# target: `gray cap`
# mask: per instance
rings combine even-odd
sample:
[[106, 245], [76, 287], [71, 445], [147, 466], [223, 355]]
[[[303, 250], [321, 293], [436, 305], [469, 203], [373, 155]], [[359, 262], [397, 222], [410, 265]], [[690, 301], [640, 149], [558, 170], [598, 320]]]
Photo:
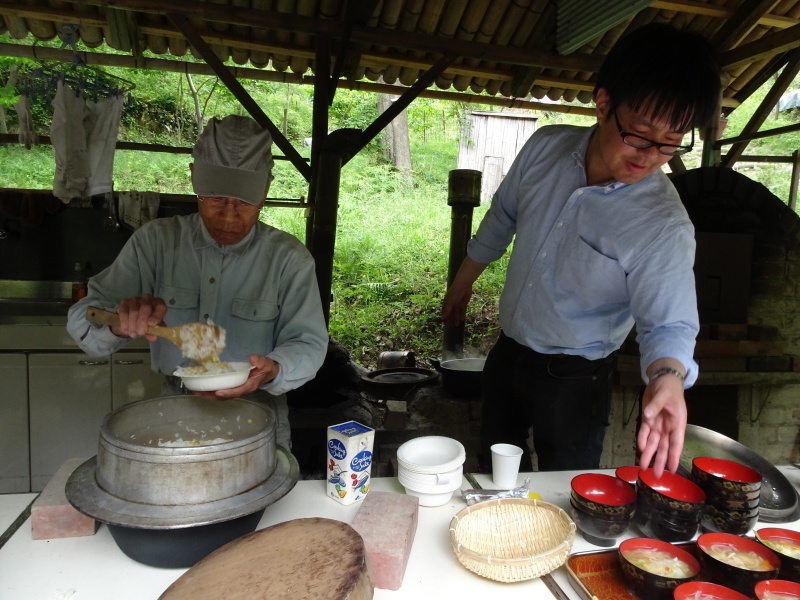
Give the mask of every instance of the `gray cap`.
[[210, 119], [196, 141], [192, 154], [194, 165], [192, 177], [193, 189], [197, 196], [226, 197], [235, 198], [251, 204], [258, 205], [264, 200], [268, 185], [272, 178], [271, 172], [274, 164], [271, 152], [272, 139], [268, 131], [262, 128], [250, 117], [231, 115], [220, 120], [215, 117]]

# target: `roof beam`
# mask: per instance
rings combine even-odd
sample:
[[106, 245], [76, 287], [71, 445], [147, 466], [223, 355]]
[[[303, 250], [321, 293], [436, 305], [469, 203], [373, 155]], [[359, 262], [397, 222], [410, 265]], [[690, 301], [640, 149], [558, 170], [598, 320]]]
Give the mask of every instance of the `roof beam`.
[[376, 136], [398, 115], [409, 106], [416, 97], [436, 80], [450, 63], [458, 57], [453, 54], [446, 54], [434, 65], [417, 79], [413, 85], [405, 89], [398, 99], [393, 102], [391, 106], [382, 113], [362, 132], [359, 150], [364, 147]]
[[800, 47], [800, 24], [794, 26], [771, 35], [767, 35], [759, 39], [723, 53], [721, 58], [722, 68], [728, 70], [732, 70], [794, 49]]
[[[155, 70], [200, 75], [217, 75], [211, 67], [202, 62], [188, 62], [156, 58], [137, 58], [122, 54], [108, 54], [80, 51], [78, 55], [88, 65]], [[422, 92], [420, 96], [448, 101], [553, 112], [595, 116], [595, 109], [589, 106], [564, 105], [514, 98], [434, 90], [430, 89]], [[70, 62], [75, 54], [70, 50], [38, 46], [0, 43], [0, 56]], [[252, 68], [228, 66], [228, 70], [237, 78], [303, 85], [313, 85], [316, 77], [299, 74]], [[352, 90], [397, 95], [405, 91], [405, 87], [362, 81], [339, 80], [338, 87]], [[541, 84], [569, 89], [592, 90], [594, 85], [558, 78], [548, 77], [537, 80]], [[728, 98], [725, 106], [739, 106], [739, 101]]]
[[[792, 82], [794, 78], [800, 70], [800, 49], [795, 49], [790, 54], [786, 65], [774, 84], [741, 132], [740, 136], [746, 136], [757, 132], [781, 96]], [[721, 167], [731, 167], [737, 161], [747, 147], [748, 141], [741, 141], [733, 144], [728, 152], [721, 161]]]
[[[650, 8], [674, 11], [688, 14], [718, 18], [724, 19], [728, 19], [734, 16], [735, 11], [726, 7], [706, 3], [687, 0], [657, 0], [650, 4]], [[765, 14], [760, 17], [757, 24], [769, 27], [785, 28], [800, 24], [800, 20], [793, 18], [780, 15]]]
[[738, 8], [733, 16], [726, 21], [713, 37], [712, 44], [720, 52], [729, 50], [738, 45], [753, 28], [757, 26], [760, 18], [775, 6], [778, 0], [745, 0]]
[[[602, 57], [585, 54], [561, 56], [553, 52], [527, 51], [517, 48], [409, 32], [395, 32], [353, 24], [352, 40], [356, 42], [389, 46], [434, 53], [439, 56], [452, 53], [464, 57], [498, 61], [516, 65], [537, 66], [548, 68], [596, 72], [602, 63]], [[340, 21], [320, 19], [288, 13], [266, 11], [225, 4], [219, 5], [191, 0], [169, 0], [170, 13], [233, 25], [314, 34], [328, 34], [335, 38], [343, 37], [344, 26]], [[165, 15], [166, 9], [164, 0], [75, 0], [73, 4], [109, 7]]]
[[269, 131], [275, 143], [303, 177], [308, 181], [311, 175], [311, 169], [302, 157], [247, 92], [238, 80], [216, 55], [193, 28], [185, 16], [177, 14], [169, 14], [169, 18], [195, 48], [206, 62], [251, 115], [261, 126]]
[[[198, 32], [207, 44], [278, 54], [289, 54], [314, 60], [315, 54], [313, 48], [302, 48], [298, 46], [274, 42], [255, 42], [250, 39], [230, 33], [207, 30]], [[94, 16], [79, 16], [73, 12], [46, 6], [38, 7], [14, 4], [0, 0], [0, 13], [9, 14], [26, 19], [41, 19], [67, 22], [89, 27], [108, 27], [105, 18]], [[371, 51], [361, 54], [361, 64], [368, 67], [372, 66], [379, 67], [389, 64], [423, 70], [429, 69], [434, 61]], [[456, 65], [449, 66], [445, 73], [452, 75], [504, 80], [511, 80], [514, 76], [511, 71], [500, 69], [488, 69], [478, 66]], [[166, 24], [139, 22], [138, 27], [139, 34], [181, 39], [185, 38], [178, 30]], [[591, 91], [595, 85], [565, 78], [551, 77], [544, 77], [537, 80], [540, 85], [557, 87], [582, 91]], [[518, 52], [526, 52], [521, 47]]]

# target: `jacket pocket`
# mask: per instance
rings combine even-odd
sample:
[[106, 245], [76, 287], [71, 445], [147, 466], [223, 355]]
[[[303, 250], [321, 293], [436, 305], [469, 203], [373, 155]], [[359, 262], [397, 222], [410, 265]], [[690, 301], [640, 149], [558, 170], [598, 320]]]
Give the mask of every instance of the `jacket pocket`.
[[232, 306], [232, 316], [251, 321], [270, 321], [276, 319], [279, 313], [279, 309], [277, 303], [260, 300], [255, 300], [235, 299]]
[[160, 295], [164, 300], [167, 305], [168, 309], [190, 309], [197, 308], [199, 301], [199, 290], [163, 285]]
[[228, 346], [227, 350], [237, 360], [246, 360], [246, 357], [253, 353], [265, 355], [274, 350], [279, 311], [279, 307], [277, 303], [260, 300], [235, 299], [232, 306], [230, 327], [226, 337]]

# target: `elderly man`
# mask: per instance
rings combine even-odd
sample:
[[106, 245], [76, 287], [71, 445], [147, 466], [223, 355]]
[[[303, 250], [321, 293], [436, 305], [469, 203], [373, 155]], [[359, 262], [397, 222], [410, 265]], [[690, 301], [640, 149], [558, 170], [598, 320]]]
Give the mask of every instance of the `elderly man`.
[[[328, 339], [312, 257], [298, 239], [257, 220], [272, 177], [271, 136], [248, 117], [229, 116], [221, 120], [211, 118], [193, 148], [192, 185], [198, 199], [198, 213], [151, 221], [136, 231], [112, 264], [89, 281], [88, 296], [70, 308], [67, 330], [83, 351], [94, 356], [108, 355], [119, 350], [133, 338], [144, 336], [151, 344], [152, 368], [167, 376], [164, 393], [180, 393], [179, 381], [171, 375], [177, 367], [190, 364], [176, 345], [146, 333], [149, 327], [161, 324], [171, 326], [210, 320], [226, 330], [226, 347], [220, 357], [222, 361], [249, 361], [254, 367], [244, 385], [211, 393], [218, 399], [245, 397], [268, 403], [277, 415], [277, 443], [290, 448], [290, 433], [285, 393], [313, 378], [325, 357]], [[118, 312], [120, 327], [90, 325], [84, 316], [89, 305]]]

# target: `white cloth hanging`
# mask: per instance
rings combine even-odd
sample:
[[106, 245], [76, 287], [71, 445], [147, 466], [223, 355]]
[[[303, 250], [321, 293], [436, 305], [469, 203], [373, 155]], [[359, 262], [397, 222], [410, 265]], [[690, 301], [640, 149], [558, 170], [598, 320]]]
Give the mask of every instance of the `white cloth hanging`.
[[97, 102], [82, 98], [59, 80], [55, 97], [52, 102], [54, 113], [51, 128], [51, 140], [55, 153], [55, 170], [53, 194], [67, 204], [73, 198], [83, 198], [93, 195], [111, 192], [113, 188], [113, 168], [114, 152], [122, 110], [122, 97], [111, 96]]
[[153, 219], [157, 218], [160, 199], [159, 193], [150, 191], [142, 192], [133, 190], [131, 191], [123, 191], [118, 193], [119, 203], [119, 215], [122, 222], [135, 229]]
[[88, 154], [83, 124], [85, 102], [64, 84], [60, 80], [57, 84], [57, 91], [52, 103], [54, 111], [51, 127], [51, 141], [55, 155], [55, 174], [53, 188], [53, 194], [67, 204], [74, 197], [83, 197], [86, 187], [86, 181], [89, 175]]
[[123, 105], [123, 99], [119, 96], [110, 96], [95, 102], [90, 100], [86, 101], [86, 117], [85, 126], [89, 155], [89, 177], [87, 183], [86, 195], [91, 196], [113, 191], [113, 165], [117, 140]]

